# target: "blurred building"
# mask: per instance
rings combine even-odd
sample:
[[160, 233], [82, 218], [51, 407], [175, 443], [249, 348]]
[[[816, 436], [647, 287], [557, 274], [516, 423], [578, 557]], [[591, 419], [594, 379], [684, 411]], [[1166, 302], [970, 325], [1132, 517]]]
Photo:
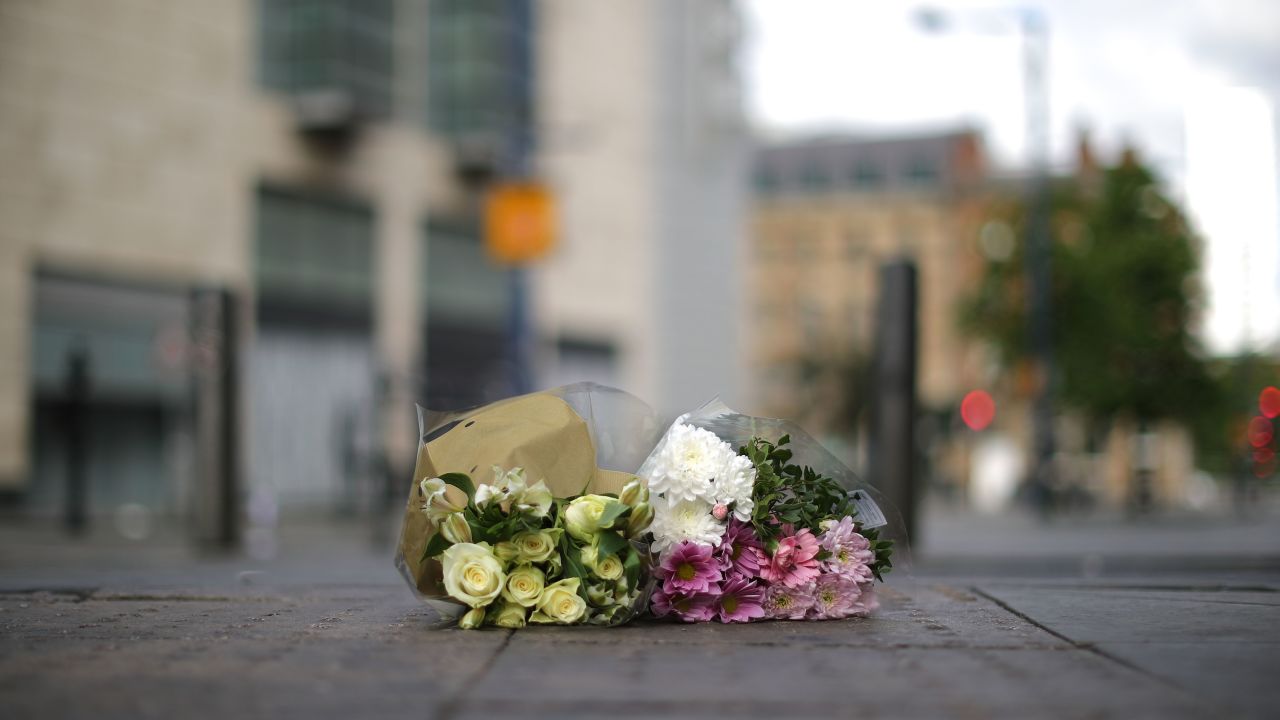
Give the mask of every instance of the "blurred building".
[[719, 395], [738, 403], [746, 366], [739, 326], [745, 316], [739, 280], [743, 267], [749, 156], [738, 59], [742, 33], [737, 5], [729, 0], [600, 3], [557, 0], [540, 4], [544, 38], [540, 46], [540, 168], [562, 199], [563, 247], [532, 272], [540, 336], [547, 340], [540, 357], [545, 386], [589, 378], [622, 387], [643, 396], [665, 417], [686, 411]]
[[[732, 2], [595, 4], [544, 0], [256, 0], [121, 3], [62, 1], [0, 4], [0, 362], [0, 486], [33, 514], [61, 512], [67, 493], [67, 454], [86, 457], [88, 506], [95, 514], [129, 502], [176, 514], [218, 500], [212, 486], [236, 480], [255, 520], [269, 523], [281, 506], [360, 509], [413, 457], [413, 401], [437, 407], [465, 406], [544, 384], [581, 379], [607, 380], [675, 409], [736, 381], [734, 262], [742, 203], [742, 125], [736, 64], [737, 12]], [[480, 219], [485, 189], [508, 179], [535, 179], [550, 187], [560, 215], [559, 246], [540, 266], [518, 271], [497, 266], [486, 256]]]
[[915, 260], [919, 273], [919, 393], [925, 408], [952, 408], [977, 383], [983, 363], [982, 349], [961, 336], [956, 326], [958, 299], [979, 280], [982, 265], [975, 241], [984, 216], [985, 164], [979, 136], [965, 130], [932, 135], [876, 138], [838, 137], [765, 146], [756, 153], [749, 288], [752, 303], [751, 360], [760, 404], [767, 413], [799, 418], [819, 432], [854, 431], [856, 414], [866, 403], [860, 378], [871, 355], [880, 265], [903, 256]]

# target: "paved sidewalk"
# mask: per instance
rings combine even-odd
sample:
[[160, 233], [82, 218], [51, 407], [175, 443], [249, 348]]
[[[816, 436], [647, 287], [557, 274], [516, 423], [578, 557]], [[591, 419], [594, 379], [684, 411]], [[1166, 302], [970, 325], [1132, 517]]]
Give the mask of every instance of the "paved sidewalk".
[[432, 629], [435, 616], [398, 584], [317, 585], [276, 590], [247, 586], [232, 590], [23, 592], [0, 593], [0, 703], [7, 717], [429, 717], [434, 718], [783, 717], [1272, 717], [1280, 702], [1280, 577], [1260, 575], [1249, 582], [1173, 584], [990, 581], [974, 583], [907, 578], [885, 588], [882, 613], [863, 621], [687, 626], [647, 622], [612, 630], [541, 628], [522, 631]]

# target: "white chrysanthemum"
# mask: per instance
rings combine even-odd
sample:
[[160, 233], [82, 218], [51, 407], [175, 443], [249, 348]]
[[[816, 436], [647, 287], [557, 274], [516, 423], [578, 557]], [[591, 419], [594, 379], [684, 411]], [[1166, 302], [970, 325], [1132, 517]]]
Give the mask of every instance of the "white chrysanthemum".
[[733, 507], [734, 515], [742, 522], [750, 519], [753, 506], [752, 500], [753, 488], [756, 476], [756, 469], [748, 457], [734, 454], [726, 458], [717, 474], [711, 501], [715, 503]]
[[728, 459], [736, 455], [731, 446], [707, 430], [678, 422], [672, 427], [658, 456], [653, 471], [648, 478], [650, 491], [661, 494], [671, 503], [686, 500], [710, 500], [714, 495], [717, 475], [722, 472]]
[[651, 548], [660, 554], [671, 546], [685, 540], [705, 545], [719, 546], [725, 530], [725, 523], [716, 520], [712, 513], [712, 505], [702, 500], [682, 501], [672, 504], [660, 500], [654, 504], [654, 519], [650, 529], [655, 538]]

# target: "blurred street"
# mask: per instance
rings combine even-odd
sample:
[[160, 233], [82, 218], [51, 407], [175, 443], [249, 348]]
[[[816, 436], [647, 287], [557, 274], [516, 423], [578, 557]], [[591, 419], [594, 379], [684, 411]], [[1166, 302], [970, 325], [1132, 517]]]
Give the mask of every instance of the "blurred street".
[[618, 629], [457, 630], [433, 628], [437, 617], [414, 597], [392, 568], [389, 547], [371, 544], [367, 526], [335, 524], [284, 526], [277, 559], [266, 563], [192, 555], [176, 543], [121, 544], [106, 536], [84, 545], [7, 526], [0, 535], [0, 691], [10, 717], [374, 717], [410, 715], [435, 718], [722, 717], [727, 711], [742, 717], [1026, 717], [1050, 712], [1057, 717], [1270, 717], [1280, 698], [1280, 556], [1276, 522], [1199, 524], [1205, 555], [1193, 558], [1169, 552], [1166, 540], [1173, 527], [1116, 522], [1046, 534], [1015, 521], [986, 522], [960, 516], [928, 520], [941, 535], [916, 546], [930, 555], [890, 577], [879, 614], [865, 621], [686, 626], [645, 621]]

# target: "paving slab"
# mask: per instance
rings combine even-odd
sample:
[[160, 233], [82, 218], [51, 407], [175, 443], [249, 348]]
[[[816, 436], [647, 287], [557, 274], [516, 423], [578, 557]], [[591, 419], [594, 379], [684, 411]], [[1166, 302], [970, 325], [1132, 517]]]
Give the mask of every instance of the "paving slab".
[[1201, 586], [1042, 587], [992, 584], [978, 590], [1016, 614], [1085, 649], [1091, 649], [1194, 694], [1215, 707], [1215, 716], [1275, 717], [1280, 700], [1280, 594], [1255, 585], [1208, 590]]
[[896, 582], [883, 590], [883, 610], [873, 618], [819, 623], [782, 622], [731, 626], [641, 622], [619, 629], [539, 628], [522, 631], [438, 629], [438, 617], [399, 585], [320, 585], [274, 591], [214, 593], [202, 589], [142, 592], [0, 593], [0, 701], [9, 717], [368, 717], [398, 715], [421, 717], [717, 717], [729, 713], [743, 717], [1171, 717], [1202, 716], [1212, 708], [1173, 679], [1147, 673], [1136, 663], [1120, 661], [1048, 629], [981, 589], [923, 581]]

